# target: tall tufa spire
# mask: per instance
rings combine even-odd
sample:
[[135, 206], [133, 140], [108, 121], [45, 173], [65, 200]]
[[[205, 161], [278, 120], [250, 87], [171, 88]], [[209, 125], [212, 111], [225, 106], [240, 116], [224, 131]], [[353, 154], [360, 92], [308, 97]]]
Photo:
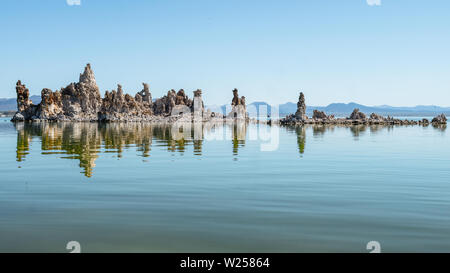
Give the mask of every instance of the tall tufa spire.
[[85, 68], [84, 72], [81, 74], [80, 75], [79, 82], [82, 83], [96, 85], [96, 82], [93, 70], [91, 69], [91, 65], [88, 63]]
[[298, 119], [303, 120], [307, 119], [306, 112], [306, 108], [305, 97], [303, 93], [304, 92], [301, 92], [299, 98], [299, 100], [297, 104], [297, 111], [295, 115]]

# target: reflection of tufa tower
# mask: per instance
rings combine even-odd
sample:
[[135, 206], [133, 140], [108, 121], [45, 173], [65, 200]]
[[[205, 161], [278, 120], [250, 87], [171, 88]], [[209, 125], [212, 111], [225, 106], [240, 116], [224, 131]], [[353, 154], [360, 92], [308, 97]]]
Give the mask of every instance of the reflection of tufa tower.
[[306, 113], [306, 107], [305, 98], [303, 92], [301, 92], [299, 98], [299, 100], [297, 104], [297, 111], [295, 115], [297, 119], [304, 120], [308, 119], [307, 118]]
[[300, 154], [303, 155], [305, 151], [306, 137], [306, 131], [304, 126], [298, 126], [300, 127], [296, 127], [296, 130], [298, 147]]
[[247, 124], [243, 121], [238, 121], [238, 122], [232, 124], [232, 133], [233, 151], [233, 155], [238, 155], [238, 152], [239, 148], [245, 146], [245, 143], [247, 131]]

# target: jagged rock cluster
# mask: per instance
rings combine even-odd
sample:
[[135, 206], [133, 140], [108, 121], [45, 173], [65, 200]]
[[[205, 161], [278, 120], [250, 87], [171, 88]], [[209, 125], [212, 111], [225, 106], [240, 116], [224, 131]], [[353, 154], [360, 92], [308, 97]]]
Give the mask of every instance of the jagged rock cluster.
[[17, 103], [18, 112], [15, 116], [16, 121], [23, 121], [29, 117], [33, 116], [36, 112], [38, 107], [32, 103], [33, 102], [29, 99], [30, 97], [29, 89], [27, 89], [25, 85], [22, 84], [20, 80], [16, 83]]
[[193, 100], [189, 99], [184, 90], [182, 89], [177, 92], [173, 90], [168, 91], [167, 95], [161, 98], [156, 100], [154, 104], [154, 113], [157, 115], [161, 115], [168, 116], [175, 112], [180, 113], [187, 106], [190, 110], [193, 106]]
[[144, 89], [133, 97], [128, 94], [124, 95], [123, 90], [121, 85], [118, 85], [117, 89], [110, 92], [106, 91], [97, 120], [106, 121], [113, 121], [132, 120], [136, 119], [145, 120], [151, 119], [153, 113], [151, 97], [149, 90], [148, 84], [144, 84]]
[[12, 121], [39, 120], [76, 120], [83, 121], [98, 120], [98, 114], [102, 105], [99, 89], [96, 83], [94, 75], [89, 63], [80, 77], [78, 83], [73, 83], [64, 88], [59, 91], [53, 92], [49, 89], [43, 89], [41, 93], [42, 100], [39, 105], [34, 105], [29, 99], [29, 91], [19, 80], [16, 85], [18, 111]]
[[238, 89], [235, 89], [231, 92], [233, 92], [233, 97], [231, 105], [233, 106], [237, 106], [242, 105], [245, 109], [246, 105], [245, 98], [243, 95], [241, 98], [239, 98]]
[[[192, 114], [196, 117], [210, 119], [213, 113], [204, 111], [204, 107], [201, 90], [194, 91], [194, 99], [189, 99], [184, 90], [171, 90], [163, 97], [153, 101], [148, 84], [143, 83], [143, 90], [137, 93], [134, 97], [124, 93], [122, 86], [118, 85], [117, 90], [106, 91], [103, 100], [96, 82], [95, 77], [89, 63], [79, 78], [79, 83], [73, 83], [58, 91], [54, 92], [49, 89], [43, 89], [41, 93], [42, 99], [40, 105], [34, 105], [29, 98], [29, 90], [19, 80], [16, 85], [18, 111], [11, 121], [39, 121], [43, 120], [56, 121], [164, 121], [172, 122], [185, 114]], [[243, 97], [235, 102], [245, 107], [245, 98]]]
[[[334, 119], [334, 117], [333, 115], [327, 116], [325, 112], [316, 110], [313, 111], [313, 115], [312, 119], [315, 120], [329, 120]], [[306, 117], [305, 120], [309, 118], [307, 117]]]
[[[292, 125], [299, 124], [328, 124], [357, 125], [359, 124], [364, 125], [374, 125], [378, 124], [383, 125], [429, 125], [430, 121], [426, 119], [418, 121], [411, 120], [395, 119], [391, 117], [384, 117], [375, 113], [373, 113], [368, 117], [358, 109], [354, 109], [348, 118], [336, 118], [332, 115], [327, 115], [322, 111], [314, 110], [312, 118], [308, 118], [305, 113], [306, 105], [303, 93], [300, 93], [300, 97], [297, 106], [297, 110], [296, 115], [292, 114], [280, 120], [280, 124]], [[431, 123], [435, 125], [447, 124], [447, 119], [445, 115], [441, 114], [433, 119]]]
[[432, 120], [432, 123], [442, 124], [446, 124], [447, 123], [447, 119], [445, 115], [444, 114], [440, 114], [442, 115], [439, 115]]
[[364, 113], [360, 112], [361, 111], [357, 108], [358, 109], [354, 109], [354, 110], [350, 116], [349, 119], [352, 120], [364, 120], [366, 119], [366, 115]]
[[233, 98], [231, 103], [232, 109], [230, 113], [229, 113], [227, 117], [229, 118], [236, 119], [248, 119], [248, 115], [246, 111], [246, 101], [244, 96], [240, 97], [239, 99], [238, 89], [235, 89], [231, 92], [233, 92]]

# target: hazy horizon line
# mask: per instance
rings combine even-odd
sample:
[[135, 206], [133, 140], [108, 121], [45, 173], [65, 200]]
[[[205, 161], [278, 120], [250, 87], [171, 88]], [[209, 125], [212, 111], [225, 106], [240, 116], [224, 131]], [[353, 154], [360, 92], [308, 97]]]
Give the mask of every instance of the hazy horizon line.
[[[446, 106], [435, 104], [427, 104], [405, 105], [394, 105], [390, 104], [374, 105], [370, 105], [353, 101], [347, 102], [343, 102], [335, 101], [337, 102], [332, 102], [327, 104], [317, 105], [308, 105], [307, 103], [307, 107], [325, 107], [329, 106], [333, 104], [343, 104], [347, 105], [352, 104], [356, 104], [368, 107], [373, 107], [375, 108], [384, 107], [409, 108], [421, 106], [427, 107], [431, 107], [450, 108], [450, 106]], [[287, 103], [297, 104], [297, 102], [293, 101], [289, 101], [282, 103], [276, 104], [272, 104], [267, 101], [256, 100], [248, 103], [246, 104], [249, 105], [255, 103], [265, 103], [271, 106], [289, 104]], [[219, 104], [215, 103], [209, 104], [205, 103], [205, 106], [221, 106], [229, 104], [227, 103], [223, 103]], [[0, 97], [0, 100], [5, 100], [16, 99], [18, 98], [10, 97]], [[33, 94], [31, 94], [30, 97], [41, 97], [41, 95]]]

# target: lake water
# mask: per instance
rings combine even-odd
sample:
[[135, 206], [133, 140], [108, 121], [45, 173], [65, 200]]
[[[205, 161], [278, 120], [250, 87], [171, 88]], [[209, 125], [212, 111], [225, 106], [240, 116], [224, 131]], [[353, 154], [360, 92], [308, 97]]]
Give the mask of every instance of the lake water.
[[[368, 252], [365, 247], [369, 241], [379, 241], [383, 252], [450, 252], [450, 135], [446, 127], [421, 126], [385, 127], [349, 127], [329, 126], [283, 127], [259, 125], [218, 125], [206, 128], [200, 127], [200, 135], [189, 141], [184, 129], [130, 123], [124, 124], [72, 123], [15, 125], [0, 118], [0, 252], [66, 252], [67, 241], [79, 241], [83, 252]], [[269, 141], [273, 144], [269, 149], [263, 148]], [[177, 137], [182, 132], [186, 139]]]

